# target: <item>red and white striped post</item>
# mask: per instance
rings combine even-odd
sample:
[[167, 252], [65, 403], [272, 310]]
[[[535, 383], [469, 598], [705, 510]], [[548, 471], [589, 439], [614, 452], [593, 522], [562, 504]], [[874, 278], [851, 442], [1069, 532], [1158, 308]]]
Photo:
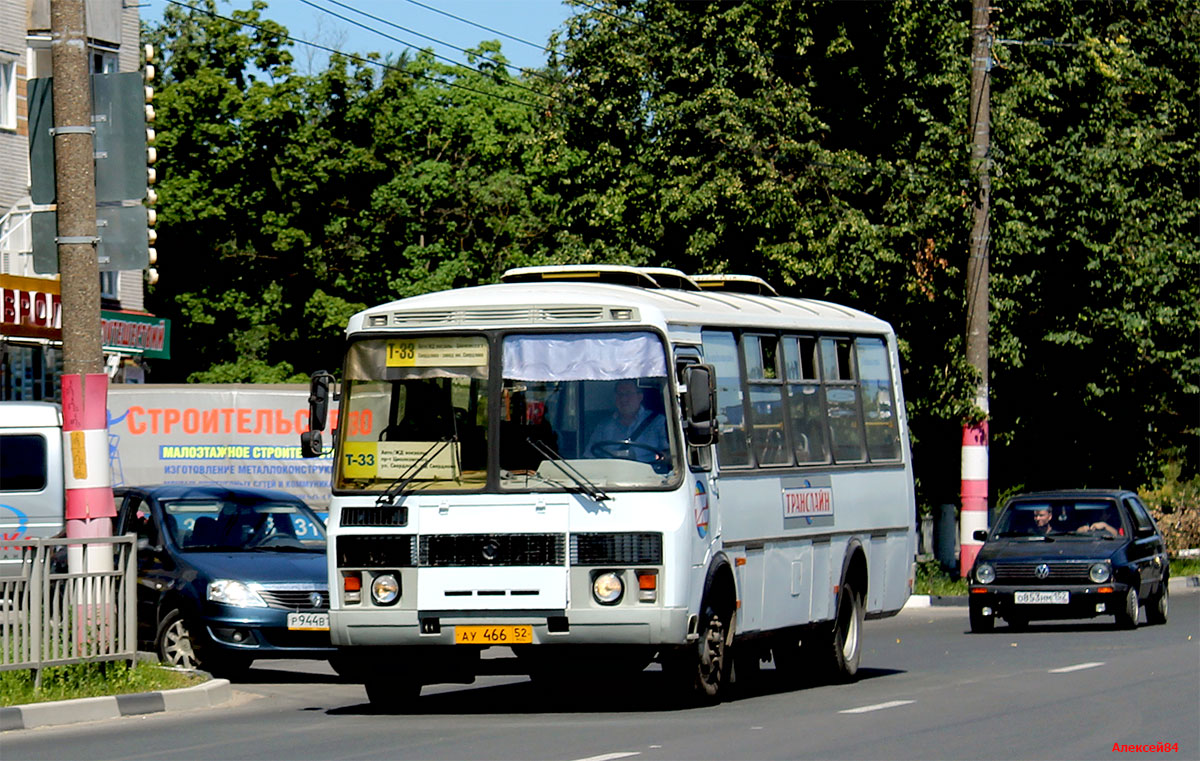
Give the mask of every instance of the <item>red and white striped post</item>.
[[968, 574], [983, 543], [973, 537], [977, 529], [987, 530], [988, 526], [988, 423], [984, 421], [973, 425], [964, 425], [963, 430], [961, 472], [960, 560], [960, 575], [965, 578]]
[[[107, 422], [107, 375], [103, 373], [62, 375], [62, 401], [66, 537], [71, 538], [107, 537], [112, 535], [112, 519], [116, 514], [112, 490]], [[68, 570], [72, 573], [92, 571], [112, 571], [112, 551], [84, 553], [82, 545], [68, 545]]]

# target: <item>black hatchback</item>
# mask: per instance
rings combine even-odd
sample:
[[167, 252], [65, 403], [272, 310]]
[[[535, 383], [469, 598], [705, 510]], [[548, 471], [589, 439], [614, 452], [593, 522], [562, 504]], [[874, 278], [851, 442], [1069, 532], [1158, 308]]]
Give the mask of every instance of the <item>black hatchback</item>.
[[969, 575], [969, 613], [972, 632], [991, 631], [997, 617], [1004, 618], [1010, 627], [1021, 628], [1031, 620], [1076, 619], [1112, 614], [1121, 628], [1136, 628], [1141, 606], [1150, 625], [1167, 622], [1169, 565], [1164, 542], [1150, 514], [1135, 493], [1122, 490], [1076, 490], [1019, 494], [1007, 500], [991, 531], [975, 531], [975, 538], [985, 542]]

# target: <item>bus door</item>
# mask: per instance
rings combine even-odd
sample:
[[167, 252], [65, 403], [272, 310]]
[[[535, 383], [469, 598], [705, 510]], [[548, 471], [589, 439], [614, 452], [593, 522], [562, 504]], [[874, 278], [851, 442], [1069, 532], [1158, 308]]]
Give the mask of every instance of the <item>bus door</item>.
[[[715, 439], [705, 444], [694, 444], [690, 442], [685, 429], [684, 441], [687, 452], [688, 473], [686, 482], [691, 502], [691, 521], [694, 528], [694, 539], [691, 543], [691, 564], [695, 567], [706, 566], [718, 545], [720, 536], [720, 498], [719, 475], [714, 449]], [[675, 362], [677, 377], [682, 390], [686, 382], [685, 368], [701, 363], [699, 351], [696, 347], [675, 346]]]

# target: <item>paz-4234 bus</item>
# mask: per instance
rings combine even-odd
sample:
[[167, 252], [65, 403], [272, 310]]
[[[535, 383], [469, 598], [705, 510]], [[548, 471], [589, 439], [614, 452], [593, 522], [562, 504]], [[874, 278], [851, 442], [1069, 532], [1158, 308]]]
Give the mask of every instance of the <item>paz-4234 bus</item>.
[[[671, 269], [574, 265], [510, 269], [499, 284], [438, 292], [371, 307], [351, 317], [341, 378], [328, 528], [331, 632], [339, 670], [364, 684], [371, 703], [397, 709], [416, 699], [425, 684], [474, 681], [484, 648], [503, 645], [532, 679], [621, 678], [656, 662], [684, 694], [717, 701], [732, 681], [749, 680], [768, 659], [785, 675], [853, 679], [860, 663], [864, 619], [893, 615], [904, 606], [913, 585], [916, 507], [895, 335], [887, 323], [858, 311], [822, 301], [781, 297], [760, 278], [732, 275], [689, 276]], [[318, 455], [334, 379], [314, 373], [305, 453]]]

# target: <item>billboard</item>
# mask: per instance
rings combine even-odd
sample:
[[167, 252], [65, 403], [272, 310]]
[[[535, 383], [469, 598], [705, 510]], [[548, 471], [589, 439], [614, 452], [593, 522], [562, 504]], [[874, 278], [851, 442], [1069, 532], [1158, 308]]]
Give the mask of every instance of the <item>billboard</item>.
[[[332, 451], [317, 459], [302, 458], [298, 438], [308, 427], [308, 386], [300, 384], [179, 384], [143, 385], [111, 385], [108, 391], [108, 431], [113, 486], [163, 484], [224, 484], [277, 489], [297, 495], [321, 514], [327, 511], [330, 498]], [[330, 426], [336, 418], [333, 410]]]

